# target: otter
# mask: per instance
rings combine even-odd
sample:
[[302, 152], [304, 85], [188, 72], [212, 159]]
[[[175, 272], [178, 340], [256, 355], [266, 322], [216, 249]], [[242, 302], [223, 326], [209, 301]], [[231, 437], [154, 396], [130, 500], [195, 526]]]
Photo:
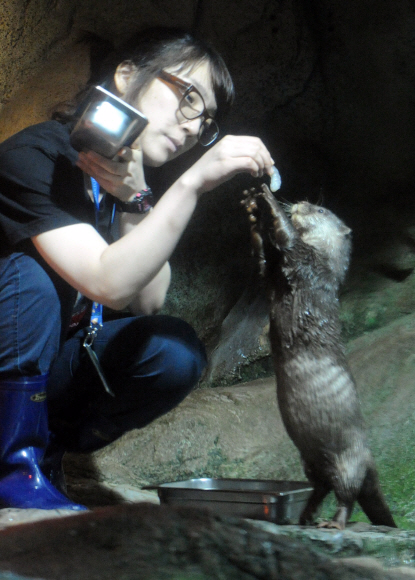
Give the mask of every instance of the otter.
[[321, 527], [345, 529], [356, 500], [372, 524], [397, 527], [382, 493], [374, 460], [369, 447], [367, 434], [354, 381], [348, 366], [341, 338], [338, 293], [348, 268], [351, 250], [351, 230], [330, 210], [304, 201], [290, 206], [291, 220], [266, 185], [259, 191], [252, 189], [244, 192], [245, 197], [242, 202], [249, 214], [254, 252], [259, 260], [260, 273], [265, 280], [270, 304], [270, 341], [277, 386], [277, 398], [283, 422], [290, 437], [300, 452], [306, 476], [313, 485], [314, 489], [299, 519], [300, 525], [312, 524], [325, 497], [333, 490], [337, 501], [337, 510], [331, 521], [320, 523]]

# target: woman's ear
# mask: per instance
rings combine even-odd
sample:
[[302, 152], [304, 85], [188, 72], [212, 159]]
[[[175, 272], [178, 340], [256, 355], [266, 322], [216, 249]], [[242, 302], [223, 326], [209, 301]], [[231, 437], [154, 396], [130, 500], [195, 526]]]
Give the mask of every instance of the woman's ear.
[[124, 61], [118, 65], [114, 75], [114, 82], [117, 90], [120, 96], [124, 96], [127, 90], [132, 77], [137, 71], [137, 67], [130, 61]]

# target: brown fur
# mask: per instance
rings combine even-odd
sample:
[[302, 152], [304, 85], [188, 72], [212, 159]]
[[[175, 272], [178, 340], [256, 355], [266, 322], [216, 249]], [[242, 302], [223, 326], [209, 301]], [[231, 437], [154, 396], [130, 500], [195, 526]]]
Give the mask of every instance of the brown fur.
[[340, 333], [341, 329], [338, 313], [338, 289], [347, 271], [350, 255], [350, 230], [329, 210], [304, 202], [291, 206], [291, 221], [267, 187], [263, 184], [262, 191], [251, 190], [245, 193], [244, 205], [250, 215], [253, 246], [260, 263], [260, 270], [266, 281], [270, 303], [270, 339], [277, 382], [277, 397], [282, 418], [288, 433], [300, 452], [306, 475], [314, 486], [314, 490], [300, 518], [300, 524], [312, 523], [322, 501], [332, 489], [335, 494], [338, 507], [332, 521], [322, 525], [343, 529], [351, 514], [354, 502], [358, 502], [373, 524], [395, 526], [394, 520], [381, 492], [376, 469], [369, 447], [364, 423], [354, 382], [347, 363]]

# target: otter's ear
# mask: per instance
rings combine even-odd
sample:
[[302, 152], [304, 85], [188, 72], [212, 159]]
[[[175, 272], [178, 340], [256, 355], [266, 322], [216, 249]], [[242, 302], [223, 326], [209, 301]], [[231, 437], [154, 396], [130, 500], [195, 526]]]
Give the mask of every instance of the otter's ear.
[[114, 80], [117, 90], [121, 96], [125, 95], [128, 88], [130, 82], [132, 78], [137, 71], [137, 67], [130, 61], [124, 61], [118, 65], [116, 71], [114, 75]]
[[352, 231], [350, 228], [344, 225], [341, 230], [342, 234], [346, 237], [351, 235]]

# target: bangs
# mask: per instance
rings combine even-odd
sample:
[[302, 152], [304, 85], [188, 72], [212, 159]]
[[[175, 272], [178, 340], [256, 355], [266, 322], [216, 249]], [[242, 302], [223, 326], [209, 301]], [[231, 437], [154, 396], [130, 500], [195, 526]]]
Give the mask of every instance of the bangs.
[[216, 120], [225, 118], [233, 103], [234, 99], [234, 85], [226, 66], [221, 66], [223, 63], [217, 63], [216, 60], [211, 58], [206, 54], [191, 62], [187, 61], [183, 61], [178, 65], [173, 63], [168, 66], [174, 69], [174, 73], [183, 74], [190, 73], [196, 69], [201, 65], [207, 63], [209, 68], [211, 86], [215, 96], [217, 107], [217, 113], [215, 117]]
[[216, 119], [223, 119], [229, 111], [234, 99], [234, 86], [229, 72], [223, 59], [209, 43], [195, 38], [188, 33], [180, 31], [163, 29], [161, 30], [150, 30], [140, 37], [138, 43], [130, 42], [135, 48], [127, 57], [137, 69], [136, 77], [130, 86], [128, 93], [124, 98], [131, 104], [135, 103], [140, 94], [159, 73], [163, 69], [172, 69], [178, 72], [190, 71], [196, 68], [201, 64], [207, 62], [210, 70], [211, 82], [217, 105]]

